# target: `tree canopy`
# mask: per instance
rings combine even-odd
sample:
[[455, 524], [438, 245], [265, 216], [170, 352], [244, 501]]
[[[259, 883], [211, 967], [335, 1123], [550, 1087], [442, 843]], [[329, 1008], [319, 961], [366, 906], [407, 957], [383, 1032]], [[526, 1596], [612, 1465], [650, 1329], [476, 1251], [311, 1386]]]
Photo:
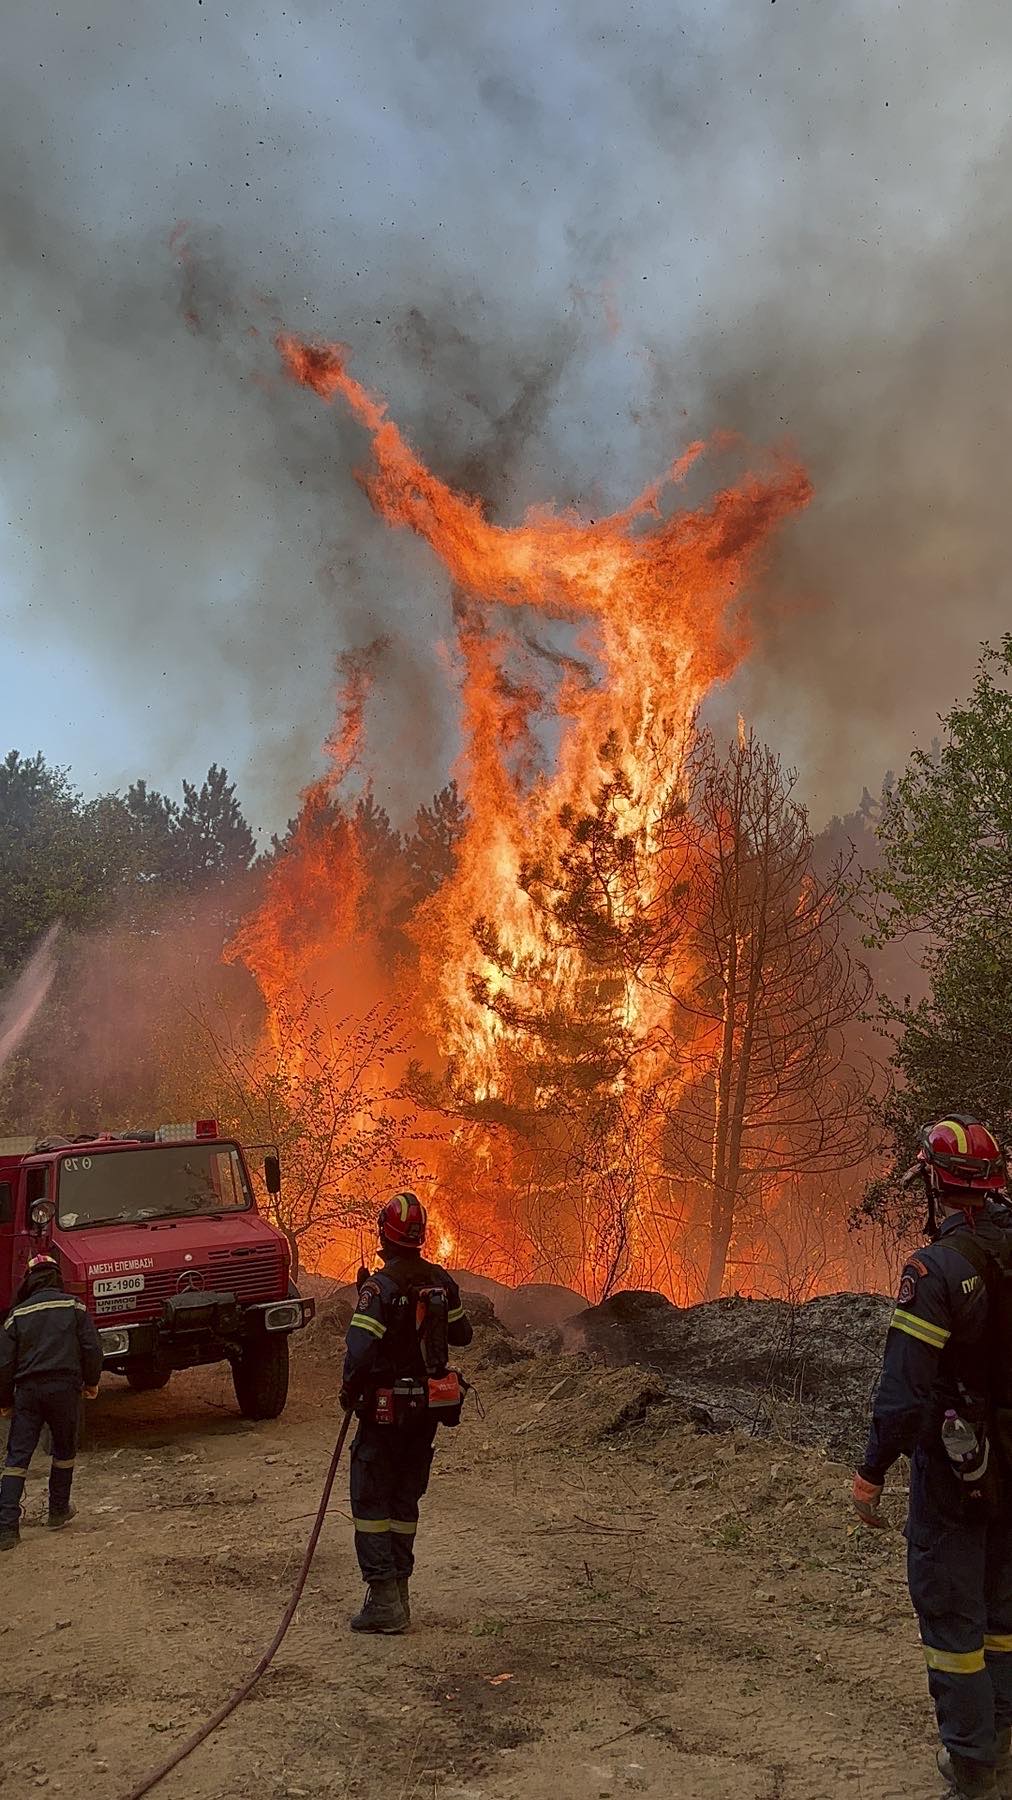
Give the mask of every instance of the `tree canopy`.
[[[929, 751], [915, 751], [903, 775], [885, 796], [877, 828], [879, 860], [869, 876], [867, 939], [870, 948], [902, 943], [919, 981], [922, 970], [929, 990], [919, 998], [883, 991], [878, 998], [880, 1021], [893, 1038], [892, 1089], [884, 1109], [895, 1171], [909, 1162], [920, 1126], [954, 1111], [983, 1116], [1006, 1142], [1012, 1132], [1012, 634], [983, 649], [970, 698], [942, 716], [940, 737]], [[876, 1214], [901, 1216], [909, 1210], [888, 1178], [871, 1189], [866, 1203]]]

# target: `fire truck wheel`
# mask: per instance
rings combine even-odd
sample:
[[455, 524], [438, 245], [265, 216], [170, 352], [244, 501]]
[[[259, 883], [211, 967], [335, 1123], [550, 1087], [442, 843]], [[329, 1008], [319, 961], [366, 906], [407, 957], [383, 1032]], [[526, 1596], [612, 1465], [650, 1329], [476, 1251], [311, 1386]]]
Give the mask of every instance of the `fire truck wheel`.
[[252, 1419], [269, 1419], [278, 1417], [285, 1408], [289, 1382], [289, 1347], [287, 1335], [278, 1335], [248, 1344], [241, 1358], [233, 1363], [233, 1382], [240, 1410], [244, 1417]]
[[153, 1364], [138, 1364], [127, 1369], [128, 1384], [134, 1391], [145, 1392], [163, 1389], [168, 1383], [171, 1371], [160, 1369]]

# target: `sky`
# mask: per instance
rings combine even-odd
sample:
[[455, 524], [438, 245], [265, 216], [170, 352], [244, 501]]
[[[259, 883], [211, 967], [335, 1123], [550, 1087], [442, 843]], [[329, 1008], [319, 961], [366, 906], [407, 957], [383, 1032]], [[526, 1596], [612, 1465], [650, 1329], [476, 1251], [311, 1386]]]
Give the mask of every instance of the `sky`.
[[219, 0], [38, 0], [7, 25], [0, 111], [0, 593], [4, 622], [3, 749], [42, 750], [90, 793], [142, 777], [169, 791], [223, 761], [257, 825], [280, 827], [322, 765], [338, 656], [378, 638], [385, 644], [368, 723], [379, 793], [402, 818], [443, 780], [457, 740], [442, 656], [452, 600], [425, 547], [377, 521], [353, 478], [367, 451], [359, 428], [281, 381], [271, 340], [277, 326], [339, 338], [426, 458], [508, 524], [533, 503], [620, 506], [699, 434], [729, 428], [761, 449], [786, 442], [813, 475], [815, 500], [784, 532], [750, 594], [757, 644], [726, 705], [741, 708], [797, 765], [816, 819], [851, 806], [933, 732], [935, 715], [969, 687], [978, 643], [1012, 626], [1008, 536], [1011, 11], [1004, 0], [944, 8], [925, 0], [507, 0], [492, 9], [457, 0], [351, 0], [290, 6]]

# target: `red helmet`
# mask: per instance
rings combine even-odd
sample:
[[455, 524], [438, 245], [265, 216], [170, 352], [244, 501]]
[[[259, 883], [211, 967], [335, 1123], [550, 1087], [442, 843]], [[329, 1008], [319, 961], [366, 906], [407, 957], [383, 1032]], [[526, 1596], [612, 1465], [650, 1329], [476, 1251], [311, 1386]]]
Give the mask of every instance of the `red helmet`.
[[954, 1116], [927, 1127], [921, 1133], [917, 1160], [928, 1166], [937, 1185], [943, 1189], [965, 1191], [1000, 1192], [1005, 1190], [1007, 1178], [1005, 1157], [1001, 1147], [992, 1133], [983, 1123], [970, 1117]]
[[378, 1222], [380, 1235], [384, 1240], [394, 1245], [410, 1248], [420, 1248], [424, 1242], [427, 1228], [427, 1211], [413, 1192], [402, 1192], [395, 1195], [380, 1211]]

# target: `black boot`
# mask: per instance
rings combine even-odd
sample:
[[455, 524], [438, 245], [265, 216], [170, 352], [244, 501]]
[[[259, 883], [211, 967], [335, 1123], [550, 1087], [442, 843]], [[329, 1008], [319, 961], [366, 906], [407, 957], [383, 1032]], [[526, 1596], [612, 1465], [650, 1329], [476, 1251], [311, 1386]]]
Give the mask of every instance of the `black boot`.
[[397, 1585], [402, 1606], [406, 1620], [410, 1625], [411, 1617], [409, 1578], [398, 1578]]
[[50, 1529], [56, 1530], [64, 1528], [76, 1517], [76, 1508], [69, 1502], [64, 1510], [56, 1510], [50, 1502], [47, 1518], [47, 1524]]
[[13, 1549], [19, 1545], [21, 1536], [17, 1525], [0, 1527], [0, 1552]]
[[1000, 1792], [996, 1779], [994, 1767], [961, 1756], [943, 1749], [938, 1752], [937, 1759], [939, 1771], [950, 1784], [950, 1792], [961, 1800], [1000, 1800]]
[[374, 1582], [369, 1585], [365, 1602], [360, 1612], [350, 1620], [352, 1631], [391, 1635], [403, 1633], [409, 1624], [395, 1579]]

